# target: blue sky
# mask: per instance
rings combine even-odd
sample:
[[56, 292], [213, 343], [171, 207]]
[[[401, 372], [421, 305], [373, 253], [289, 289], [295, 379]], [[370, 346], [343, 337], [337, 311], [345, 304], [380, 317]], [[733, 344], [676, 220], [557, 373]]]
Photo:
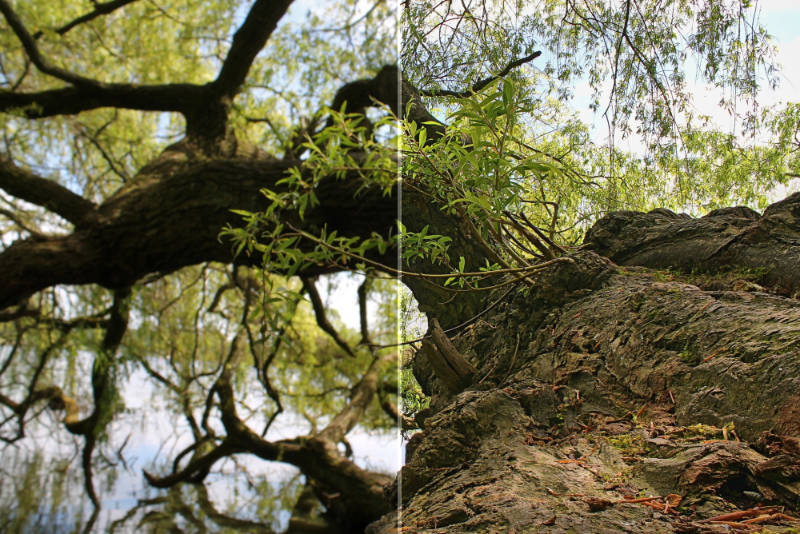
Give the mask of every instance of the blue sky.
[[758, 5], [761, 11], [762, 23], [775, 40], [778, 47], [778, 62], [782, 65], [781, 86], [776, 92], [765, 92], [765, 97], [779, 101], [800, 101], [800, 37], [800, 0], [761, 0]]

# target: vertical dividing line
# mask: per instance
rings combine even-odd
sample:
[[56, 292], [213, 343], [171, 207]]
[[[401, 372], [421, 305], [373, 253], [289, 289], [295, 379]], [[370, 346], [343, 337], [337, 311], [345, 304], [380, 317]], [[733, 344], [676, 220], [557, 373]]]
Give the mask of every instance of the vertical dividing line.
[[[403, 196], [402, 183], [401, 153], [402, 143], [402, 120], [403, 116], [402, 101], [402, 70], [401, 59], [403, 30], [402, 25], [402, 0], [397, 0], [396, 33], [397, 85], [397, 98], [396, 107], [399, 120], [397, 124], [398, 132], [396, 173], [397, 193], [397, 220], [402, 222], [402, 200]], [[398, 344], [403, 343], [402, 320], [402, 284], [400, 274], [397, 274], [396, 315], [397, 319], [396, 340], [400, 353], [397, 359], [397, 383], [398, 391], [397, 399], [398, 465], [403, 466], [402, 404], [403, 400], [402, 393], [402, 345]], [[396, 524], [397, 528], [402, 528], [402, 496], [403, 492], [402, 469], [397, 474], [397, 500], [396, 505], [397, 515]], [[398, 235], [397, 246], [396, 266], [398, 273], [402, 270], [402, 242]]]

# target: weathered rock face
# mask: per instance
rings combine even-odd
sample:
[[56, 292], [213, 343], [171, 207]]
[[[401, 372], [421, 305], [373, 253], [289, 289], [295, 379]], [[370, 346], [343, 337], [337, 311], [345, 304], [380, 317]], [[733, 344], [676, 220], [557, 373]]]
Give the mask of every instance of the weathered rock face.
[[[411, 532], [726, 532], [756, 523], [781, 532], [800, 507], [800, 301], [792, 297], [800, 287], [800, 194], [768, 208], [763, 216], [745, 208], [719, 210], [697, 220], [658, 209], [648, 214], [626, 212], [609, 215], [586, 235], [590, 250], [573, 253], [571, 262], [553, 266], [538, 277], [536, 288], [509, 292], [498, 305], [451, 339], [458, 349], [478, 370], [473, 384], [457, 395], [448, 395], [420, 356], [414, 369], [424, 389], [434, 394], [431, 414], [423, 418], [423, 431], [412, 437], [398, 488], [403, 504], [401, 526]], [[396, 516], [373, 525], [370, 532], [393, 532]], [[758, 505], [781, 505], [782, 509], [752, 509]]]

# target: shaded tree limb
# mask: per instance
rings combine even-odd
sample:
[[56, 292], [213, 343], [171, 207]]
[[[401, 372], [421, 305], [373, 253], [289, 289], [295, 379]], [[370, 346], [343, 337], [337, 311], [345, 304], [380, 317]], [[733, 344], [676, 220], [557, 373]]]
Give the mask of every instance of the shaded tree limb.
[[86, 491], [96, 510], [101, 506], [94, 487], [91, 461], [97, 439], [111, 419], [109, 412], [113, 404], [115, 387], [115, 354], [128, 327], [130, 288], [124, 288], [114, 292], [114, 298], [100, 350], [94, 361], [91, 379], [92, 385], [93, 407], [91, 414], [82, 420], [74, 422], [65, 422], [66, 429], [74, 434], [84, 436], [84, 446], [82, 452], [82, 464]]
[[321, 516], [321, 508], [320, 503], [315, 494], [313, 485], [307, 481], [297, 501], [292, 509], [287, 530], [285, 534], [333, 534], [331, 525]]
[[21, 216], [17, 215], [17, 213], [4, 209], [0, 208], [0, 215], [4, 216], [15, 224], [19, 230], [29, 233], [32, 237], [45, 238], [46, 236], [42, 232], [35, 228], [27, 222], [23, 220]]
[[209, 472], [214, 463], [221, 459], [236, 453], [245, 452], [242, 448], [238, 446], [236, 439], [229, 436], [216, 446], [209, 452], [198, 456], [194, 458], [182, 469], [162, 477], [158, 477], [143, 470], [143, 473], [147, 481], [152, 487], [165, 488], [171, 487], [181, 482], [194, 481], [202, 481]]
[[32, 119], [62, 115], [70, 115], [104, 107], [112, 107], [145, 111], [176, 112], [185, 113], [194, 102], [200, 103], [205, 94], [203, 87], [193, 84], [184, 83], [153, 85], [145, 85], [114, 83], [105, 83], [92, 86], [74, 86], [28, 93], [22, 93], [6, 90], [0, 90], [0, 111], [19, 111], [26, 117]]
[[374, 358], [368, 369], [354, 389], [349, 402], [317, 436], [338, 444], [361, 418], [378, 390], [380, 374], [382, 367], [396, 360], [396, 353], [389, 353], [381, 357]]
[[[428, 132], [427, 138], [432, 141], [442, 136], [446, 129], [445, 125], [431, 114], [421, 101], [418, 91], [402, 77], [399, 69], [394, 65], [383, 66], [373, 78], [357, 80], [343, 85], [337, 92], [330, 107], [337, 111], [347, 102], [346, 109], [348, 113], [363, 113], [367, 107], [375, 106], [375, 102], [384, 103], [398, 117], [404, 117], [426, 128]], [[398, 78], [402, 79], [398, 85]]]
[[324, 304], [321, 299], [318, 291], [313, 281], [306, 277], [301, 277], [304, 290], [308, 295], [313, 309], [316, 321], [319, 327], [332, 338], [337, 345], [350, 357], [355, 357], [353, 350], [340, 336], [337, 331], [329, 321], [326, 316]]
[[245, 79], [256, 56], [261, 50], [276, 27], [279, 21], [285, 14], [293, 0], [255, 0], [246, 18], [234, 35], [231, 47], [216, 80], [209, 85], [212, 91], [218, 95], [230, 98], [239, 90]]
[[369, 278], [365, 277], [364, 281], [358, 287], [357, 293], [359, 308], [359, 322], [361, 337], [360, 343], [362, 344], [371, 345], [367, 316], [367, 297]]
[[403, 431], [414, 430], [418, 428], [416, 421], [411, 417], [405, 415], [398, 409], [397, 405], [383, 395], [381, 395], [380, 401], [381, 407], [385, 414], [395, 421], [400, 423], [401, 428]]
[[54, 181], [39, 176], [29, 171], [16, 166], [8, 159], [0, 158], [0, 187], [8, 194], [25, 201], [43, 207], [79, 227], [83, 226], [93, 220], [97, 207], [94, 203], [76, 194]]
[[430, 330], [432, 339], [437, 349], [443, 360], [443, 364], [447, 366], [457, 377], [457, 382], [462, 387], [470, 383], [477, 370], [455, 347], [447, 336], [443, 331], [437, 319], [432, 317]]
[[[19, 39], [32, 63], [42, 72], [67, 82], [73, 87], [30, 93], [16, 93], [12, 91], [0, 91], [0, 110], [21, 109], [27, 117], [32, 118], [73, 113], [108, 106], [149, 111], [169, 111], [182, 113], [187, 121], [186, 136], [194, 141], [203, 152], [235, 152], [228, 127], [227, 115], [232, 98], [241, 87], [256, 55], [263, 47], [293, 0], [282, 0], [278, 3], [265, 0], [256, 0], [242, 25], [234, 36], [233, 43], [216, 80], [202, 86], [190, 84], [171, 84], [148, 86], [128, 84], [109, 84], [80, 76], [50, 64], [41, 54], [35, 41], [6, 0], [0, 0], [0, 9]], [[119, 7], [112, 5], [109, 9]]]

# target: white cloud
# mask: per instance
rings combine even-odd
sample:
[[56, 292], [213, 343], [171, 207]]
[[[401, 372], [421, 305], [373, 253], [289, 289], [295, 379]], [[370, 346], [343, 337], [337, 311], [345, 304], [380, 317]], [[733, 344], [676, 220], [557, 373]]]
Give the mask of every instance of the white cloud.
[[800, 13], [800, 4], [798, 4], [797, 0], [760, 0], [757, 5], [763, 13], [770, 13], [782, 11], [792, 11]]
[[[778, 49], [777, 60], [781, 67], [780, 76], [780, 86], [776, 91], [768, 90], [764, 91], [764, 96], [766, 100], [762, 103], [765, 105], [780, 102], [795, 101], [800, 101], [800, 62], [797, 61], [800, 56], [800, 34], [790, 41], [778, 44]], [[800, 14], [800, 7], [798, 10]]]

